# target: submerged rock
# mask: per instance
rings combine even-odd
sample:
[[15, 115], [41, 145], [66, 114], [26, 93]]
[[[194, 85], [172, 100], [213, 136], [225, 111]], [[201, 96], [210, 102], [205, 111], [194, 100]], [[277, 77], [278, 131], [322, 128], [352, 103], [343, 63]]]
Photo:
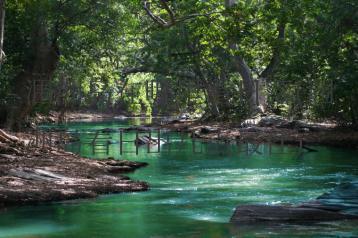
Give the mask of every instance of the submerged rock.
[[350, 183], [345, 183], [341, 184], [331, 191], [320, 196], [316, 200], [304, 203], [296, 206], [292, 205], [277, 205], [273, 206], [269, 205], [245, 205], [237, 207], [231, 219], [231, 222], [238, 223], [272, 222], [315, 222], [332, 220], [351, 219], [358, 219], [358, 182], [352, 182]]
[[234, 214], [231, 219], [231, 222], [238, 223], [270, 222], [300, 222], [325, 221], [347, 219], [358, 219], [358, 216], [351, 215], [349, 214], [345, 214], [320, 208], [321, 207], [314, 208], [302, 206], [281, 206], [259, 205], [246, 205], [237, 207]]

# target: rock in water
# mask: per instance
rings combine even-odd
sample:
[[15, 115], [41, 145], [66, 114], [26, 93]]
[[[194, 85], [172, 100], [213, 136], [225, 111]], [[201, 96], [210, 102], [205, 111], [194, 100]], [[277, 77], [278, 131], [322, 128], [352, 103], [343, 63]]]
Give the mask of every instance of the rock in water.
[[158, 143], [158, 139], [154, 137], [150, 137], [146, 135], [145, 136], [139, 137], [135, 140], [135, 144], [138, 145], [149, 145], [147, 144], [153, 145], [157, 145]]
[[238, 223], [272, 222], [294, 222], [298, 223], [305, 222], [313, 222], [348, 219], [358, 219], [358, 181], [348, 183], [343, 183], [339, 185], [333, 190], [318, 197], [316, 200], [304, 203], [296, 206], [290, 205], [278, 205], [274, 206], [266, 205], [245, 205], [237, 207], [231, 219], [231, 222]]
[[340, 212], [346, 213], [358, 216], [358, 181], [353, 181], [355, 182], [351, 182], [343, 183], [339, 185], [334, 189], [333, 190], [318, 197], [317, 200], [319, 203], [324, 205], [328, 207], [338, 207], [340, 208]]
[[325, 221], [347, 219], [358, 219], [358, 216], [351, 215], [322, 209], [318, 208], [314, 208], [298, 206], [280, 206], [258, 205], [245, 205], [237, 207], [234, 214], [231, 219], [231, 222], [238, 223], [243, 223], [268, 222], [312, 222]]

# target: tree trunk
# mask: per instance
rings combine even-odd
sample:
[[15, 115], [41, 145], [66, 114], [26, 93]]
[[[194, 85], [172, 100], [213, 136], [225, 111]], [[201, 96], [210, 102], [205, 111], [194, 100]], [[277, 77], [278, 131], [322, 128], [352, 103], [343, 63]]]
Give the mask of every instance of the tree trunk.
[[31, 51], [32, 55], [24, 62], [23, 71], [18, 74], [15, 78], [13, 86], [13, 91], [17, 98], [15, 105], [9, 110], [9, 114], [7, 122], [7, 128], [17, 131], [21, 128], [36, 102], [33, 100], [37, 92], [36, 84], [34, 82], [37, 80], [44, 80], [44, 83], [48, 83], [51, 79], [59, 61], [59, 52], [56, 40], [50, 43], [48, 35], [47, 26], [42, 22], [37, 25], [32, 36], [31, 43]]
[[0, 0], [0, 71], [1, 69], [2, 62], [5, 56], [3, 49], [4, 36], [5, 28], [4, 30], [5, 18], [5, 0]]
[[[242, 77], [244, 89], [249, 105], [250, 114], [254, 114], [254, 113], [258, 112], [259, 106], [259, 102], [256, 101], [256, 92], [255, 85], [251, 70], [245, 61], [241, 56], [236, 53], [232, 56], [233, 65], [235, 69], [240, 75]], [[233, 41], [235, 40], [229, 38], [229, 48], [235, 52], [237, 52], [238, 48], [237, 44]], [[236, 4], [236, 0], [225, 0], [225, 5], [226, 9], [230, 9], [231, 8]]]

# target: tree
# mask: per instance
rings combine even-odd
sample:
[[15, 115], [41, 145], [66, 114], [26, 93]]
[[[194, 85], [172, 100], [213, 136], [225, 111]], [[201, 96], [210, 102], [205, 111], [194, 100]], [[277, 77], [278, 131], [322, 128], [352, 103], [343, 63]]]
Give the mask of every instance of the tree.
[[4, 28], [5, 24], [5, 0], [0, 0], [0, 69], [1, 71], [1, 66], [5, 56], [5, 54], [3, 50], [3, 46], [5, 30]]

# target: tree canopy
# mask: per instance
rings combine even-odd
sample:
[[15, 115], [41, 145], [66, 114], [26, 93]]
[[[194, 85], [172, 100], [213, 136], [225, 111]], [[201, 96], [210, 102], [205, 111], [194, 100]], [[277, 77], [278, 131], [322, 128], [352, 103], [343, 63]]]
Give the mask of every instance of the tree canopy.
[[206, 119], [241, 120], [254, 114], [269, 111], [293, 118], [330, 119], [343, 123], [356, 125], [358, 121], [357, 40], [357, 2], [353, 0], [274, 0], [270, 1], [256, 0], [189, 0], [185, 1], [169, 0], [126, 0], [122, 1], [106, 0], [102, 1], [90, 0], [73, 1], [63, 0], [3, 0], [0, 5], [6, 13], [4, 28], [4, 45], [0, 49], [7, 56], [1, 61], [0, 82], [0, 102], [3, 120], [12, 128], [20, 127], [28, 115], [37, 111], [87, 109], [120, 113], [156, 115], [166, 115], [187, 112], [200, 114]]

